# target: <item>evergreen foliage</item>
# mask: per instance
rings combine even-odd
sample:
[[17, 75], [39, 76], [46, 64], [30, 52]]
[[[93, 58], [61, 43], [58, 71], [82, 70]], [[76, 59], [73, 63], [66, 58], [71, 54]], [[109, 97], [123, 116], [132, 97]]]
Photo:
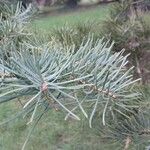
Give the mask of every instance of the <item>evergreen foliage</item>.
[[[105, 21], [103, 27], [102, 33], [106, 36], [107, 39], [110, 39], [115, 41], [115, 47], [114, 51], [120, 51], [120, 49], [124, 48], [126, 49], [126, 53], [131, 53], [131, 55], [130, 60], [131, 64], [135, 66], [135, 75], [141, 77], [142, 79], [142, 68], [140, 68], [140, 58], [145, 51], [147, 50], [150, 45], [149, 40], [150, 31], [150, 27], [149, 22], [146, 21], [144, 17], [143, 6], [147, 2], [143, 1], [126, 0], [122, 0], [118, 3], [115, 3], [112, 8], [110, 12], [110, 18]], [[143, 83], [145, 82], [143, 78]]]
[[73, 47], [71, 46], [74, 46], [76, 51], [77, 51], [82, 43], [87, 41], [90, 35], [94, 36], [93, 37], [93, 41], [95, 44], [96, 38], [97, 40], [100, 36], [100, 32], [97, 32], [97, 28], [99, 31], [100, 25], [97, 23], [96, 23], [88, 21], [89, 22], [81, 23], [77, 23], [79, 24], [72, 26], [74, 27], [69, 27], [67, 24], [60, 28], [55, 28], [50, 35], [50, 39], [54, 39], [63, 46], [65, 50], [66, 49]]

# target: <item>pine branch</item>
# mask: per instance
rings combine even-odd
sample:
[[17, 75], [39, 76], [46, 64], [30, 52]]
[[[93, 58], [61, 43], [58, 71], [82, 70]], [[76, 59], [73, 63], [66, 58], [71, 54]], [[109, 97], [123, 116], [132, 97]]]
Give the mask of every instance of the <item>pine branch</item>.
[[[74, 115], [67, 107], [66, 109], [65, 103], [71, 98], [75, 105], [76, 105], [87, 115], [81, 105], [79, 99], [71, 94], [74, 90], [78, 93], [79, 91], [88, 96], [93, 95], [97, 102], [103, 101], [106, 102], [108, 98], [113, 98], [112, 102], [118, 105], [127, 109], [123, 103], [130, 97], [130, 100], [133, 96], [135, 99], [135, 94], [127, 94], [126, 89], [136, 81], [132, 81], [132, 77], [130, 74], [132, 68], [126, 71], [125, 68], [127, 56], [122, 56], [123, 51], [119, 52], [120, 53], [111, 54], [111, 50], [112, 46], [108, 47], [108, 43], [106, 43], [101, 40], [97, 41], [97, 43], [94, 47], [92, 46], [93, 40], [89, 39], [85, 45], [83, 45], [77, 53], [73, 54], [72, 53], [62, 54], [59, 50], [52, 47], [53, 50], [46, 46], [46, 51], [39, 52], [33, 47], [26, 46], [24, 45], [20, 51], [21, 52], [15, 51], [11, 53], [11, 63], [10, 65], [6, 63], [0, 64], [0, 67], [7, 71], [7, 72], [13, 76], [12, 81], [7, 78], [3, 80], [3, 86], [9, 89], [14, 88], [10, 92], [6, 92], [0, 95], [1, 103], [7, 101], [6, 96], [11, 100], [12, 92], [15, 91], [18, 93], [18, 99], [21, 95], [22, 91], [30, 90], [31, 93], [39, 92], [43, 95], [45, 95], [45, 91], [43, 87], [45, 87], [47, 92], [51, 93], [50, 99], [52, 99], [57, 103], [58, 103], [68, 112]], [[56, 93], [61, 93], [66, 99], [64, 104], [60, 103], [61, 99], [55, 97]], [[91, 94], [86, 94], [83, 90], [87, 88], [92, 90]], [[97, 99], [97, 95], [100, 94], [106, 98]], [[37, 102], [36, 97], [32, 101]], [[120, 108], [117, 112], [121, 112]], [[10, 81], [9, 83], [4, 81]], [[122, 100], [119, 102], [120, 98]], [[31, 54], [30, 49], [32, 52]]]

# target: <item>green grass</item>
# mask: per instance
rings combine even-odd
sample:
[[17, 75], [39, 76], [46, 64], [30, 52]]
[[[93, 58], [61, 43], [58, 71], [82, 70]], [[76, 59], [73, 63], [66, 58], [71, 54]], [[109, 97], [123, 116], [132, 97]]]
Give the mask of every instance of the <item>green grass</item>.
[[144, 17], [145, 21], [149, 23], [150, 26], [150, 13], [148, 13], [144, 15]]
[[[80, 121], [72, 120], [64, 121], [64, 117], [65, 117], [64, 113], [56, 111], [50, 110], [42, 119], [35, 129], [27, 145], [26, 150], [80, 150], [106, 150], [111, 149], [107, 146], [108, 145], [103, 143], [99, 136], [95, 134], [95, 130], [94, 129], [90, 129], [87, 123], [84, 119]], [[0, 141], [0, 150], [20, 150], [23, 144], [30, 129], [30, 126], [27, 126], [25, 120], [24, 120], [20, 117], [20, 118], [15, 120], [0, 127], [0, 134], [1, 132]], [[0, 121], [4, 120], [5, 119], [15, 112], [21, 107], [16, 102], [13, 104], [2, 104], [0, 107]]]
[[97, 21], [101, 22], [103, 20], [108, 16], [109, 10], [109, 5], [105, 6], [105, 5], [103, 6], [99, 6], [95, 8], [87, 10], [72, 12], [65, 13], [64, 15], [52, 16], [51, 15], [43, 18], [39, 18], [35, 20], [32, 24], [33, 28], [36, 29], [45, 29], [43, 30], [48, 31], [54, 28], [64, 26], [66, 24], [70, 25], [74, 25], [79, 23], [82, 22], [93, 21]]

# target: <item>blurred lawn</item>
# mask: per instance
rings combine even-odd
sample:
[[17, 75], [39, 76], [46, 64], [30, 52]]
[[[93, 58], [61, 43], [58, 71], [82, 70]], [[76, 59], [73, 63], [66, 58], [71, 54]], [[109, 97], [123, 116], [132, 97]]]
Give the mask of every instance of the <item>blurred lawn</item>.
[[45, 30], [46, 32], [54, 28], [64, 26], [66, 24], [70, 25], [74, 25], [80, 23], [90, 21], [97, 21], [99, 22], [103, 20], [108, 16], [109, 10], [110, 5], [104, 5], [102, 6], [98, 6], [95, 8], [89, 8], [89, 10], [85, 10], [70, 12], [65, 13], [61, 15], [52, 16], [52, 15], [47, 16], [43, 18], [42, 17], [35, 20], [32, 24], [33, 28], [39, 30]]
[[[52, 110], [50, 110], [41, 120], [35, 129], [28, 143], [27, 144], [26, 150], [112, 150], [110, 149], [115, 150], [116, 148], [111, 146], [111, 148], [108, 147], [100, 138], [98, 134], [94, 129], [90, 129], [88, 125], [88, 122], [84, 120], [79, 121], [73, 120], [64, 121], [64, 117], [65, 117], [64, 113]], [[15, 120], [0, 127], [0, 150], [21, 150], [21, 148], [26, 138], [28, 133], [31, 126], [27, 126], [25, 121], [21, 118]], [[21, 108], [22, 107], [18, 105], [20, 104], [16, 102], [14, 103], [10, 104], [2, 104], [0, 107], [0, 122], [15, 113], [17, 109]]]

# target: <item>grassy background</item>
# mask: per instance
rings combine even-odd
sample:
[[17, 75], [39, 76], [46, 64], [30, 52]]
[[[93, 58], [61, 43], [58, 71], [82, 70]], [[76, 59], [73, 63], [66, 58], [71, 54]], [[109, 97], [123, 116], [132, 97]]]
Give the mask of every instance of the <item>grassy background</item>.
[[65, 25], [66, 24], [70, 25], [74, 25], [82, 22], [93, 21], [97, 21], [101, 22], [102, 21], [108, 17], [109, 11], [109, 6], [111, 5], [104, 5], [102, 6], [98, 6], [94, 8], [89, 8], [89, 10], [84, 10], [75, 11], [71, 13], [65, 13], [61, 15], [56, 15], [52, 16], [50, 13], [47, 17], [41, 17], [40, 19], [36, 19], [32, 24], [33, 28], [39, 30], [45, 30], [46, 32], [54, 28], [61, 27]]
[[[39, 124], [36, 127], [27, 145], [26, 149], [29, 150], [84, 150], [103, 150], [116, 149], [115, 146], [110, 148], [100, 139], [99, 135], [94, 128], [90, 129], [88, 125], [88, 122], [83, 119], [81, 121], [71, 120], [64, 121], [65, 116], [63, 112], [57, 112], [53, 110], [49, 110], [41, 120]], [[26, 138], [31, 126], [27, 126], [25, 120], [24, 121], [21, 117], [0, 127], [0, 134], [1, 132], [0, 141], [0, 150], [20, 150]], [[15, 112], [21, 108], [17, 102], [10, 104], [2, 104], [0, 107], [0, 119], [1, 121], [11, 116]]]

